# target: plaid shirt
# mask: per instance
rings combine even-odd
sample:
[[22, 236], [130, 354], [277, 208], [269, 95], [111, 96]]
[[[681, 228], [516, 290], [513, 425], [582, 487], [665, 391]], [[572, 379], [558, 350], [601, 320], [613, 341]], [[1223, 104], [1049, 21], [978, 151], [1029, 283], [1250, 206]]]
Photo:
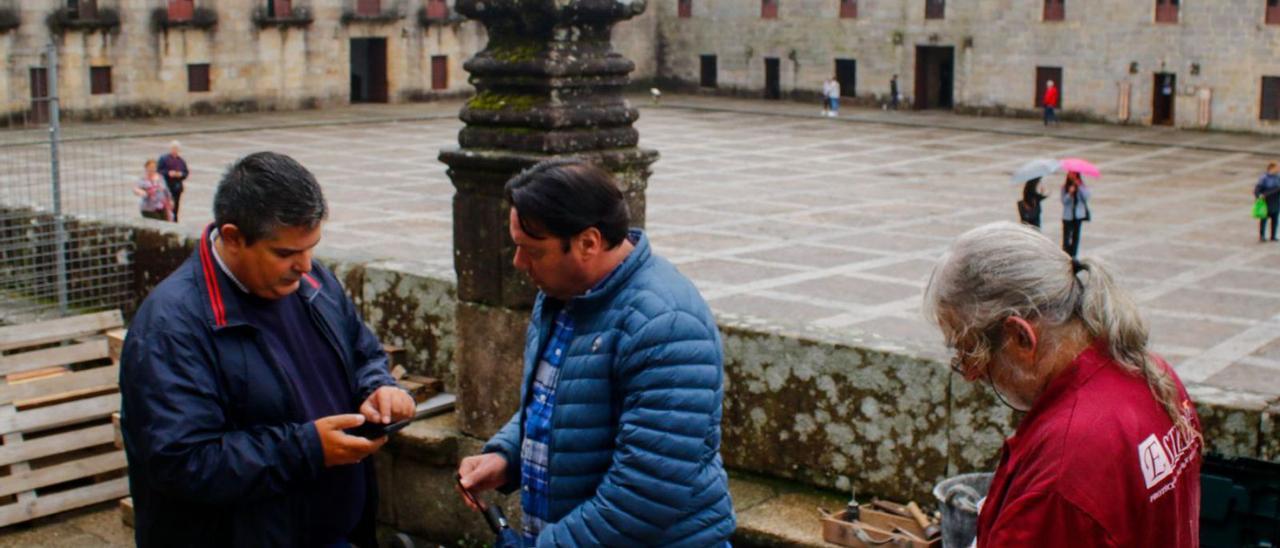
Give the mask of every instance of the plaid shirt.
[[523, 525], [523, 535], [526, 546], [534, 546], [538, 535], [546, 524], [549, 516], [549, 443], [551, 439], [552, 419], [561, 364], [574, 334], [574, 324], [566, 309], [562, 309], [556, 317], [554, 329], [548, 342], [540, 357], [532, 393], [528, 404], [524, 426], [525, 436], [522, 443], [521, 454]]

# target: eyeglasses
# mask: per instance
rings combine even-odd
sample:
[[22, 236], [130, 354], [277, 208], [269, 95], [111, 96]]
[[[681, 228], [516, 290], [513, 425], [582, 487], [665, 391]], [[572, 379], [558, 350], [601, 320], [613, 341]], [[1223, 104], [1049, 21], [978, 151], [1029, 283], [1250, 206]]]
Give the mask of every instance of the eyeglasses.
[[[991, 329], [979, 333], [977, 337], [963, 337], [947, 344], [953, 353], [949, 363], [951, 370], [958, 375], [967, 379], [967, 373], [974, 364], [970, 363], [974, 356], [980, 354], [976, 349], [984, 346], [989, 349], [993, 347], [993, 342], [999, 331], [1000, 322], [996, 322]], [[967, 350], [962, 347], [968, 346]]]

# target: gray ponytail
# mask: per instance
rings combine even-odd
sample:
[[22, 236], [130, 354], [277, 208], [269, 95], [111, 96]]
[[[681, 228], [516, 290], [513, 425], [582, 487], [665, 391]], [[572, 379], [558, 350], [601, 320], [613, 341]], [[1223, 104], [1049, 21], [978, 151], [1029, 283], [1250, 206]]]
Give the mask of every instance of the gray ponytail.
[[1040, 233], [1023, 226], [1002, 221], [978, 227], [958, 237], [936, 266], [924, 294], [924, 312], [932, 320], [955, 330], [948, 337], [975, 339], [967, 350], [974, 360], [987, 360], [998, 342], [987, 336], [973, 335], [993, 333], [1004, 319], [1013, 316], [1038, 321], [1049, 328], [1079, 319], [1092, 341], [1103, 341], [1112, 358], [1126, 370], [1145, 379], [1154, 397], [1175, 424], [1187, 434], [1199, 436], [1180, 409], [1180, 394], [1172, 377], [1148, 352], [1148, 330], [1133, 300], [1118, 286], [1105, 265], [1096, 260], [1075, 261]]
[[1180, 408], [1181, 396], [1171, 375], [1150, 354], [1148, 349], [1149, 331], [1138, 311], [1136, 303], [1118, 285], [1105, 265], [1095, 259], [1079, 260], [1082, 269], [1077, 275], [1083, 287], [1079, 317], [1092, 339], [1104, 341], [1111, 357], [1130, 373], [1144, 378], [1154, 397], [1175, 425], [1185, 434], [1199, 436]]

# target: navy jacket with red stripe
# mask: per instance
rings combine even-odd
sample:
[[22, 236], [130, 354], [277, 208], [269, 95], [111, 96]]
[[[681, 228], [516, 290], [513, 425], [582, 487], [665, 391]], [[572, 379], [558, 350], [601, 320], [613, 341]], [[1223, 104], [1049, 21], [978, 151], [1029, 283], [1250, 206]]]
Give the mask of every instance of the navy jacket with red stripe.
[[[258, 330], [241, 319], [238, 292], [211, 258], [207, 229], [194, 255], [152, 291], [131, 322], [121, 359], [122, 421], [135, 514], [135, 535], [138, 546], [298, 546], [310, 503], [303, 491], [325, 466], [319, 436], [313, 424], [301, 419], [301, 410], [283, 370], [273, 359]], [[309, 313], [341, 358], [357, 408], [378, 387], [395, 384], [388, 372], [385, 352], [333, 275], [317, 263], [299, 288]], [[372, 541], [372, 519], [377, 506], [371, 465], [363, 523], [350, 540], [360, 546]]]

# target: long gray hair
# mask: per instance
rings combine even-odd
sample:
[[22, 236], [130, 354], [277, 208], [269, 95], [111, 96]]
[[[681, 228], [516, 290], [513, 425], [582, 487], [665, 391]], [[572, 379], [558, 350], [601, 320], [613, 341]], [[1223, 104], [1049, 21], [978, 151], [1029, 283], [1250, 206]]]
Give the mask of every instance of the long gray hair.
[[1103, 263], [1092, 259], [1074, 260], [1037, 231], [1004, 221], [979, 227], [962, 234], [938, 261], [924, 294], [924, 312], [932, 320], [951, 329], [949, 339], [974, 338], [968, 357], [976, 361], [988, 361], [1001, 343], [994, 335], [1005, 318], [1016, 317], [1040, 322], [1043, 327], [1055, 327], [1078, 319], [1092, 341], [1103, 341], [1111, 357], [1126, 371], [1144, 378], [1152, 393], [1174, 424], [1186, 434], [1199, 436], [1180, 410], [1180, 395], [1173, 377], [1148, 353], [1148, 330], [1133, 300], [1118, 285]]

